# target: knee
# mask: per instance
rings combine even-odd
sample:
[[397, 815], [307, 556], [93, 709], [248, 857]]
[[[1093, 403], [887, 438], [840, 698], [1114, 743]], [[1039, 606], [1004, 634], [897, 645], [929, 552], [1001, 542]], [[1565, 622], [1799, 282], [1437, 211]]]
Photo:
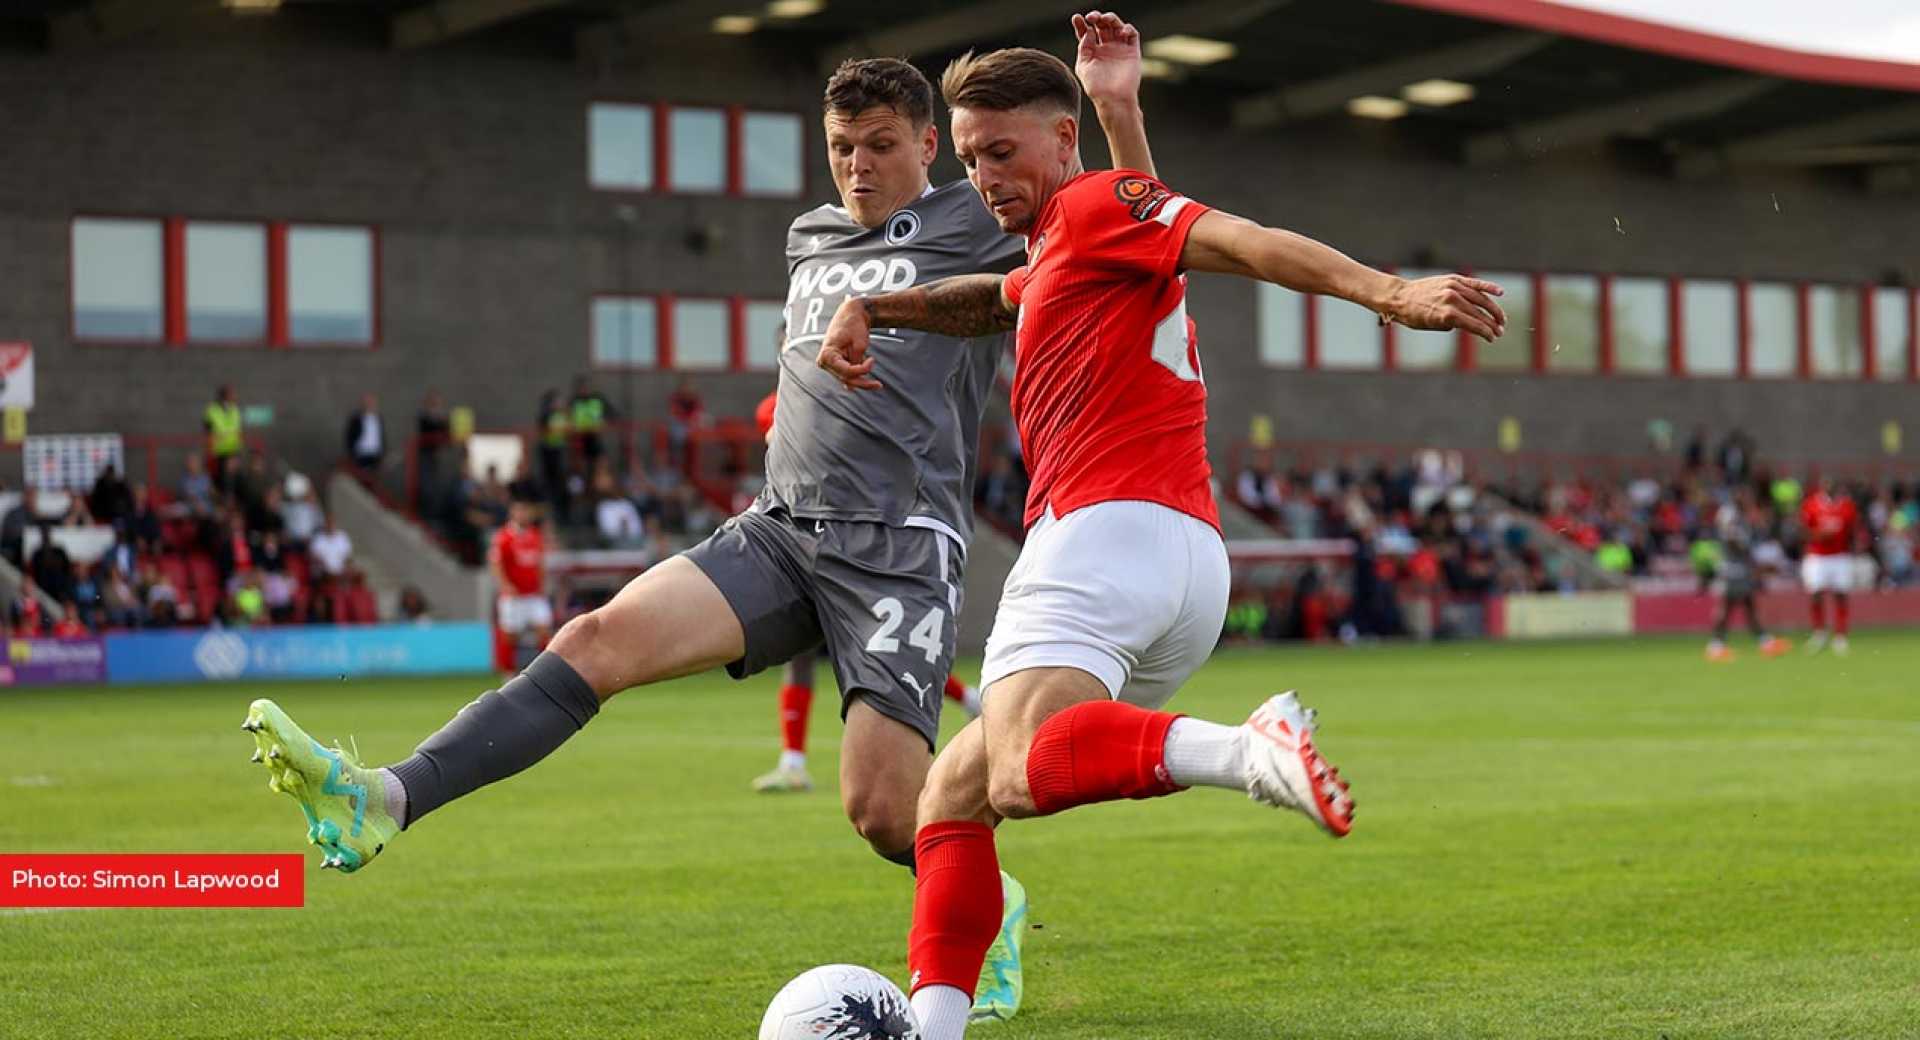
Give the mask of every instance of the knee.
[[916, 831], [913, 799], [901, 795], [876, 791], [854, 790], [847, 793], [845, 805], [848, 820], [859, 834], [884, 858], [913, 849]]
[[615, 659], [601, 647], [603, 624], [599, 609], [575, 616], [559, 629], [547, 646], [547, 650], [563, 659], [604, 699], [622, 687], [607, 665]]
[[993, 761], [990, 769], [988, 789], [990, 807], [999, 816], [1012, 819], [1028, 818], [1038, 815], [1027, 780], [1024, 755], [1013, 761]]

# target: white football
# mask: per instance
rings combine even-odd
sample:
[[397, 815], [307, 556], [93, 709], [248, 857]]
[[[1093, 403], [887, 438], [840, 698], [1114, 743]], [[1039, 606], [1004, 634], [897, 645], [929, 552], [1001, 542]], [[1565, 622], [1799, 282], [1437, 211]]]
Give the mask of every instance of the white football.
[[772, 1000], [761, 1023], [758, 1040], [921, 1040], [920, 1028], [905, 994], [886, 977], [866, 967], [840, 964], [812, 968], [787, 983]]

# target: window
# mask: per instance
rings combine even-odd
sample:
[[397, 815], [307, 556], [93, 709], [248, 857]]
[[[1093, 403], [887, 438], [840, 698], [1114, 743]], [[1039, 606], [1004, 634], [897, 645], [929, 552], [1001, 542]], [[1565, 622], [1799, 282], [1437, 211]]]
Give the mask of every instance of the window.
[[1305, 341], [1306, 297], [1272, 283], [1258, 282], [1256, 305], [1260, 360], [1270, 366], [1297, 368], [1305, 363]]
[[264, 342], [267, 337], [267, 238], [265, 226], [259, 224], [191, 221], [185, 227], [187, 339], [194, 342]]
[[287, 235], [287, 288], [288, 340], [294, 345], [372, 345], [375, 327], [375, 265], [373, 232], [369, 228], [291, 225]]
[[164, 337], [165, 305], [163, 224], [158, 220], [79, 218], [71, 223], [73, 335], [80, 340], [137, 340], [158, 342]]
[[1622, 373], [1656, 375], [1669, 372], [1671, 336], [1668, 283], [1661, 278], [1622, 277], [1614, 280], [1611, 287], [1611, 309], [1615, 370]]
[[1798, 316], [1796, 288], [1790, 284], [1770, 282], [1756, 282], [1749, 285], [1748, 304], [1750, 339], [1750, 373], [1756, 376], [1793, 376], [1797, 371]]
[[1729, 280], [1688, 280], [1683, 284], [1682, 303], [1684, 365], [1687, 374], [1702, 376], [1734, 376], [1738, 374], [1739, 330], [1739, 299], [1737, 286]]
[[589, 108], [589, 157], [590, 183], [595, 188], [615, 190], [650, 190], [654, 185], [654, 109], [647, 105], [596, 103]]
[[[1457, 361], [1460, 335], [1457, 331], [1436, 332], [1415, 330], [1402, 326], [1395, 326], [1396, 365], [1402, 369], [1423, 370], [1451, 368]], [[1444, 270], [1401, 269], [1400, 276], [1411, 280], [1452, 273]]]
[[1383, 330], [1375, 313], [1366, 308], [1335, 297], [1315, 296], [1320, 365], [1332, 369], [1376, 369], [1381, 366], [1383, 357]]
[[1875, 371], [1878, 379], [1890, 381], [1905, 380], [1908, 373], [1908, 354], [1911, 331], [1909, 324], [1911, 289], [1884, 287], [1873, 290]]
[[1475, 341], [1475, 365], [1480, 370], [1501, 372], [1526, 371], [1532, 367], [1535, 320], [1534, 281], [1531, 274], [1509, 271], [1478, 271], [1476, 277], [1499, 284], [1506, 292], [1497, 301], [1507, 316], [1506, 334], [1491, 344]]
[[1861, 324], [1862, 308], [1859, 288], [1850, 286], [1817, 285], [1810, 287], [1807, 300], [1812, 371], [1815, 376], [1835, 378], [1858, 378], [1864, 371], [1864, 348]]
[[741, 120], [742, 180], [741, 190], [747, 194], [798, 198], [804, 191], [803, 124], [799, 115], [791, 113], [746, 112]]
[[730, 368], [731, 350], [731, 307], [726, 300], [700, 299], [681, 299], [673, 301], [672, 314], [673, 366], [679, 369], [722, 370]]
[[1552, 372], [1589, 373], [1597, 371], [1599, 356], [1599, 283], [1596, 277], [1588, 275], [1547, 275], [1546, 280], [1547, 308], [1547, 369]]
[[785, 320], [784, 305], [778, 302], [764, 301], [748, 301], [745, 305], [745, 362], [748, 369], [769, 370], [778, 368], [780, 351], [784, 344]]
[[701, 108], [673, 108], [669, 116], [669, 143], [668, 184], [675, 191], [702, 193], [726, 191], [727, 186], [727, 136], [725, 115], [721, 110]]
[[657, 302], [646, 297], [600, 297], [593, 300], [591, 361], [595, 367], [654, 367], [659, 363]]

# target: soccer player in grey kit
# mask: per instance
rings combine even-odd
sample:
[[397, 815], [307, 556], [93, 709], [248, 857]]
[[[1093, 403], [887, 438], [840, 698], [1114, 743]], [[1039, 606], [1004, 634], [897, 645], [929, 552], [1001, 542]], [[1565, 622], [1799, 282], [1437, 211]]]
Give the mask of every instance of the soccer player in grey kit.
[[[723, 667], [738, 679], [825, 644], [842, 690], [845, 725], [840, 783], [847, 817], [878, 854], [911, 867], [918, 800], [930, 766], [960, 603], [979, 421], [1005, 338], [959, 339], [903, 330], [875, 329], [872, 352], [893, 377], [884, 393], [849, 394], [814, 361], [828, 321], [847, 296], [901, 289], [958, 274], [1011, 269], [1021, 261], [1022, 241], [1002, 233], [965, 179], [936, 189], [927, 179], [938, 145], [930, 83], [909, 63], [885, 58], [845, 62], [826, 85], [824, 124], [830, 167], [841, 201], [799, 216], [788, 234], [787, 342], [780, 356], [779, 402], [763, 495], [702, 544], [637, 576], [606, 605], [569, 621], [524, 672], [467, 705], [408, 758], [385, 768], [362, 767], [346, 751], [322, 747], [269, 700], [253, 701], [245, 721], [276, 789], [297, 798], [328, 868], [357, 871], [427, 812], [542, 760], [587, 723], [605, 700], [626, 689]], [[1138, 104], [1139, 34], [1112, 15], [1075, 16], [1079, 65], [1118, 165], [1152, 170]], [[1017, 945], [1025, 900], [1007, 899], [1009, 909], [1008, 940]], [[1000, 992], [997, 1017], [1018, 1005], [1016, 948], [1012, 993]]]

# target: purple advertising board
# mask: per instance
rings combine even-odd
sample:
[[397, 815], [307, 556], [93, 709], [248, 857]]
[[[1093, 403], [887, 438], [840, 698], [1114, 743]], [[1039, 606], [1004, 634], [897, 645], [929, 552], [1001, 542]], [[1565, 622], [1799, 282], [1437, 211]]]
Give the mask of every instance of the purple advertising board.
[[6, 658], [0, 665], [0, 687], [55, 684], [104, 683], [107, 677], [107, 658], [105, 642], [100, 638], [14, 638], [6, 640]]

